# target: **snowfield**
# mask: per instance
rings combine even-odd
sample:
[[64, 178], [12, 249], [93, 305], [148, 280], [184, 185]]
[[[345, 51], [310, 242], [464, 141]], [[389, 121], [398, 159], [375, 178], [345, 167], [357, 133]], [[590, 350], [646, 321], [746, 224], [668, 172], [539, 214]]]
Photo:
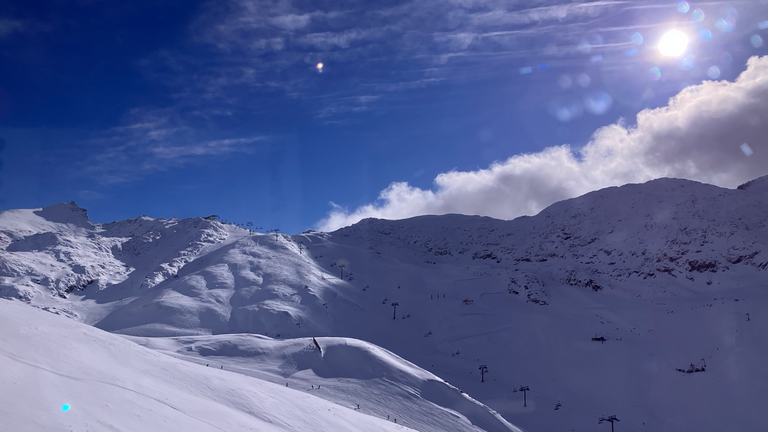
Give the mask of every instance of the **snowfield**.
[[9, 431], [228, 431], [403, 431], [412, 429], [326, 401], [309, 393], [224, 370], [197, 365], [154, 352], [115, 335], [14, 302], [2, 301], [0, 305], [0, 325], [4, 329], [0, 355], [2, 398], [0, 406], [0, 430]]
[[[463, 215], [426, 216], [397, 221], [369, 219], [332, 233], [308, 232], [292, 236], [256, 233], [206, 218], [180, 219], [141, 218], [95, 225], [75, 203], [0, 213], [0, 297], [21, 301], [64, 317], [50, 317], [147, 353], [203, 372], [234, 375], [247, 382], [293, 389], [386, 422], [386, 416], [419, 431], [487, 430], [574, 431], [608, 430], [597, 423], [600, 416], [617, 415], [616, 431], [765, 430], [768, 374], [763, 366], [768, 350], [768, 292], [765, 287], [768, 264], [768, 176], [731, 190], [680, 179], [663, 179], [602, 190], [552, 205], [535, 216], [506, 221]], [[26, 327], [9, 325], [19, 344]], [[312, 336], [325, 348], [322, 355], [313, 347]], [[489, 369], [481, 383], [480, 366]], [[704, 372], [684, 373], [691, 366]]]
[[279, 384], [288, 383], [289, 387], [304, 389], [314, 395], [346, 407], [353, 407], [361, 412], [381, 418], [387, 418], [421, 431], [519, 431], [496, 413], [436, 376], [382, 348], [359, 340], [344, 338], [315, 338], [322, 350], [320, 354], [311, 338], [276, 340], [257, 335], [217, 335], [173, 338], [128, 338], [140, 344], [175, 357], [256, 377]]

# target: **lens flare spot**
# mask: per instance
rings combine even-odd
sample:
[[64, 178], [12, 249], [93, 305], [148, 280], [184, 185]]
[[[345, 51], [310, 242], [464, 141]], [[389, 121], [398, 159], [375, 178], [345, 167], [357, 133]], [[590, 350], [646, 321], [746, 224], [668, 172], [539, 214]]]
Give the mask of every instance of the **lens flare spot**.
[[695, 64], [695, 59], [691, 56], [687, 56], [680, 61], [680, 65], [682, 69], [686, 70], [690, 70], [694, 68]]
[[756, 48], [760, 48], [763, 44], [763, 39], [758, 35], [753, 35], [751, 38], [751, 44]]
[[559, 107], [557, 111], [557, 117], [560, 121], [565, 122], [569, 121], [581, 115], [581, 109], [575, 105], [571, 107]]
[[735, 26], [735, 21], [730, 17], [726, 18], [719, 18], [716, 22], [715, 26], [721, 31], [725, 33], [729, 33], [733, 31]]
[[587, 74], [583, 73], [578, 75], [577, 79], [577, 83], [583, 88], [585, 88], [589, 86], [591, 82], [591, 78]]
[[721, 76], [721, 72], [718, 66], [714, 65], [708, 69], [707, 74], [711, 79], [717, 79]]
[[559, 86], [564, 89], [567, 89], [571, 87], [573, 82], [570, 76], [566, 75], [562, 75], [559, 79], [558, 82]]
[[702, 28], [699, 32], [699, 38], [705, 41], [708, 41], [712, 39], [713, 35], [710, 29], [705, 27], [706, 28]]
[[749, 143], [743, 143], [740, 147], [742, 151], [745, 155], [749, 157], [750, 156], [753, 154], [753, 150], [751, 148], [748, 144]]
[[559, 104], [553, 105], [550, 109], [551, 113], [561, 122], [568, 122], [576, 118], [580, 117], [583, 113], [583, 108], [580, 103], [576, 101], [572, 101], [564, 104]]
[[63, 412], [67, 412], [70, 411], [71, 407], [69, 404], [66, 404], [62, 405], [61, 409]]
[[591, 94], [584, 98], [584, 105], [587, 111], [595, 115], [600, 115], [605, 114], [609, 110], [612, 105], [613, 100], [609, 94], [604, 91], [600, 91]]
[[636, 45], [638, 45], [638, 46], [643, 44], [644, 40], [643, 36], [640, 33], [636, 32], [630, 36], [631, 41]]
[[592, 46], [588, 41], [584, 40], [582, 40], [577, 47], [579, 51], [586, 54], [591, 52], [592, 50]]
[[661, 77], [661, 70], [657, 67], [653, 66], [655, 67], [650, 68], [649, 73], [652, 79], [655, 80], [659, 80]]
[[689, 12], [690, 8], [690, 5], [685, 1], [680, 1], [677, 6], [677, 10], [681, 13], [685, 13]]
[[693, 11], [692, 15], [695, 21], [700, 22], [704, 20], [706, 16], [703, 10], [699, 8], [698, 8]]
[[764, 29], [768, 29], [768, 21], [763, 21], [759, 23], [759, 29], [763, 30]]
[[661, 39], [658, 47], [662, 55], [670, 57], [679, 57], [686, 51], [688, 44], [688, 38], [686, 34], [678, 30], [673, 30], [664, 34]]
[[324, 66], [322, 62], [318, 62], [320, 63], [317, 63], [316, 68], [318, 72], [322, 72]]
[[655, 97], [655, 93], [653, 91], [650, 87], [647, 87], [643, 93], [642, 98], [648, 100], [646, 99], [651, 99]]
[[633, 56], [639, 53], [638, 49], [634, 48], [632, 48], [625, 51], [625, 53], [626, 56]]
[[519, 69], [519, 73], [522, 75], [529, 74], [531, 74], [533, 70], [533, 68], [529, 66], [527, 67], [523, 67]]
[[727, 64], [731, 64], [733, 62], [733, 58], [731, 54], [729, 52], [725, 52], [722, 56], [722, 61]]
[[591, 57], [591, 62], [593, 62], [594, 63], [603, 61], [603, 56], [601, 55], [595, 55]]

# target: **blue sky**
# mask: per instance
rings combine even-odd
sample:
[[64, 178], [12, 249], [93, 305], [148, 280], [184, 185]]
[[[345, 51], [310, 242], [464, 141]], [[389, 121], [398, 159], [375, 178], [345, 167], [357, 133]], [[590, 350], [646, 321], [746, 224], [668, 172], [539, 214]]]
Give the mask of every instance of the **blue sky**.
[[[2, 2], [0, 14], [0, 209], [29, 208], [73, 200], [89, 210], [92, 221], [107, 222], [144, 214], [155, 217], [221, 216], [225, 220], [295, 233], [310, 228], [332, 229], [369, 216], [394, 218], [429, 213], [461, 212], [507, 218], [534, 213], [554, 201], [602, 187], [664, 176], [677, 176], [729, 186], [766, 173], [762, 139], [768, 122], [761, 110], [765, 65], [752, 57], [768, 55], [768, 3], [761, 0], [723, 2], [502, 0], [324, 1], [58, 1], [46, 3]], [[686, 52], [675, 58], [661, 56], [657, 46], [662, 35], [676, 28], [691, 37]], [[747, 156], [740, 146], [748, 141], [754, 154]], [[676, 94], [680, 103], [664, 108]]]

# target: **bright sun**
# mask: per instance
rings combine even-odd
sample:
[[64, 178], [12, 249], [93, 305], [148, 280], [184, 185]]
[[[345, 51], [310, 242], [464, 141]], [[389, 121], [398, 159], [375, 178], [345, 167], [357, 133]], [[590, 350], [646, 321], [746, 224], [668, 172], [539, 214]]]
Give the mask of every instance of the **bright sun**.
[[672, 30], [663, 35], [658, 46], [662, 55], [672, 57], [678, 57], [685, 52], [688, 44], [688, 39], [687, 35], [680, 31], [676, 30]]

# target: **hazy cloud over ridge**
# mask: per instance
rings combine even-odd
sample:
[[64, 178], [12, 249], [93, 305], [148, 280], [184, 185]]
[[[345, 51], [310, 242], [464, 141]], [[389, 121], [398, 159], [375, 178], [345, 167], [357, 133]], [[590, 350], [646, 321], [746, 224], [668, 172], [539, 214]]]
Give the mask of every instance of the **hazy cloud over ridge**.
[[[318, 230], [331, 231], [369, 217], [397, 219], [427, 214], [463, 213], [507, 219], [534, 214], [556, 201], [573, 197], [601, 188], [663, 177], [684, 178], [732, 188], [741, 183], [768, 173], [768, 57], [753, 57], [748, 61], [747, 68], [734, 82], [710, 81], [687, 88], [671, 99], [667, 106], [638, 113], [636, 127], [627, 127], [621, 122], [598, 129], [588, 144], [576, 152], [567, 146], [551, 147], [537, 153], [517, 155], [484, 169], [468, 172], [451, 171], [437, 175], [432, 191], [411, 186], [404, 182], [395, 182], [381, 192], [377, 201], [350, 211], [335, 205], [326, 218], [317, 223]], [[746, 142], [754, 152], [749, 157], [740, 148]]]

